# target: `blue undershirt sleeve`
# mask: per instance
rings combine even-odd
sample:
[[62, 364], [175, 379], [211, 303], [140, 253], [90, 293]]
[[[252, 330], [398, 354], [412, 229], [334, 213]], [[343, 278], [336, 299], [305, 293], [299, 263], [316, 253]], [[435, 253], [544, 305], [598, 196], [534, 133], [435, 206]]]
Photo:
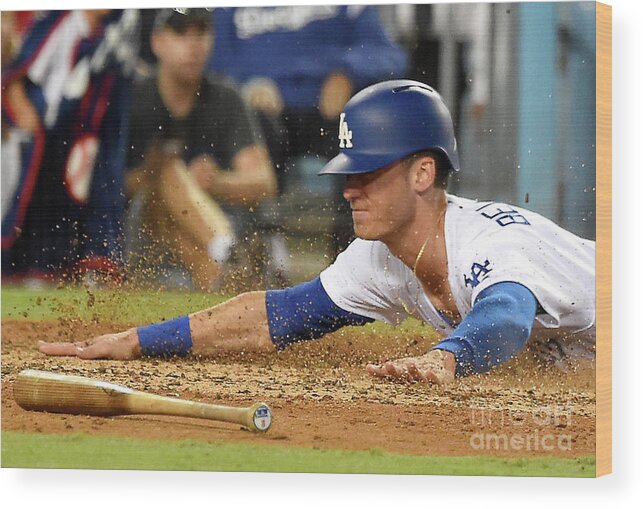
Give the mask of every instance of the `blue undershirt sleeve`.
[[501, 282], [488, 287], [479, 294], [471, 310], [449, 337], [437, 344], [434, 348], [452, 352], [456, 359], [456, 376], [464, 376], [475, 373], [483, 373], [500, 364], [504, 363], [523, 349], [530, 335], [537, 309], [537, 300], [530, 290], [521, 284], [513, 282]]
[[326, 334], [348, 325], [364, 325], [375, 320], [341, 309], [331, 300], [324, 288], [319, 277], [313, 280], [284, 290], [267, 290], [266, 295], [266, 307], [270, 336], [278, 350], [282, 350], [292, 343], [318, 338]]

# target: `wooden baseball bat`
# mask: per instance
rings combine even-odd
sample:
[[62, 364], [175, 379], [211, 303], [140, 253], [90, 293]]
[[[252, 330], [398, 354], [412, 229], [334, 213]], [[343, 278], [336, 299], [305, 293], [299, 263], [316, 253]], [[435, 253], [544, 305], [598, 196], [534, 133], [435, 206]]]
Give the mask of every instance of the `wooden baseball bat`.
[[18, 375], [14, 385], [14, 399], [23, 409], [48, 412], [100, 416], [107, 416], [137, 414], [153, 414], [202, 418], [239, 424], [253, 431], [265, 432], [270, 428], [272, 421], [272, 413], [267, 404], [258, 403], [246, 408], [234, 407], [210, 404], [150, 394], [102, 381], [84, 377], [67, 375], [35, 370], [23, 370]]

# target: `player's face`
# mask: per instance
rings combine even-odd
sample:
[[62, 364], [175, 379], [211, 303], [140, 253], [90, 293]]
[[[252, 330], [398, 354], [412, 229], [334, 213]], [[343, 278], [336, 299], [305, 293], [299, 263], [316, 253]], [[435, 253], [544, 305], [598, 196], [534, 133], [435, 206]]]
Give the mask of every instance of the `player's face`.
[[409, 167], [405, 164], [399, 162], [375, 172], [348, 176], [344, 188], [344, 197], [351, 205], [353, 223], [356, 236], [366, 240], [380, 240], [385, 241], [402, 232], [405, 226], [412, 220], [415, 208], [415, 195], [409, 177]]
[[195, 24], [189, 25], [183, 30], [178, 32], [168, 28], [161, 30], [155, 37], [153, 44], [154, 51], [159, 61], [171, 76], [180, 81], [189, 82], [200, 81], [213, 45], [213, 36], [209, 27]]

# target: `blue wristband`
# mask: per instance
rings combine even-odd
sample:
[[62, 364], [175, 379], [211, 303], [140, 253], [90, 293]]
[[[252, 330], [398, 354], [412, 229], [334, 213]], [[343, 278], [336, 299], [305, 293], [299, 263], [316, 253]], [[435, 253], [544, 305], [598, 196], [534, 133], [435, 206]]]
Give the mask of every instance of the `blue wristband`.
[[188, 355], [192, 347], [192, 341], [189, 321], [189, 317], [186, 315], [171, 320], [142, 327], [137, 328], [140, 347], [144, 356], [159, 356], [163, 357], [178, 356], [184, 356]]

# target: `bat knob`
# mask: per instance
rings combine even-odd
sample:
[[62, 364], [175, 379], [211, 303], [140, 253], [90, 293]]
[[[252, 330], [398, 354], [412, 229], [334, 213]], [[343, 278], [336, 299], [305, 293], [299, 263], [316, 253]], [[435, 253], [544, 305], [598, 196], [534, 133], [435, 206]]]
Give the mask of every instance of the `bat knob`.
[[252, 424], [249, 428], [254, 431], [265, 432], [271, 427], [272, 421], [272, 413], [270, 407], [264, 403], [257, 403], [250, 408], [250, 413]]

